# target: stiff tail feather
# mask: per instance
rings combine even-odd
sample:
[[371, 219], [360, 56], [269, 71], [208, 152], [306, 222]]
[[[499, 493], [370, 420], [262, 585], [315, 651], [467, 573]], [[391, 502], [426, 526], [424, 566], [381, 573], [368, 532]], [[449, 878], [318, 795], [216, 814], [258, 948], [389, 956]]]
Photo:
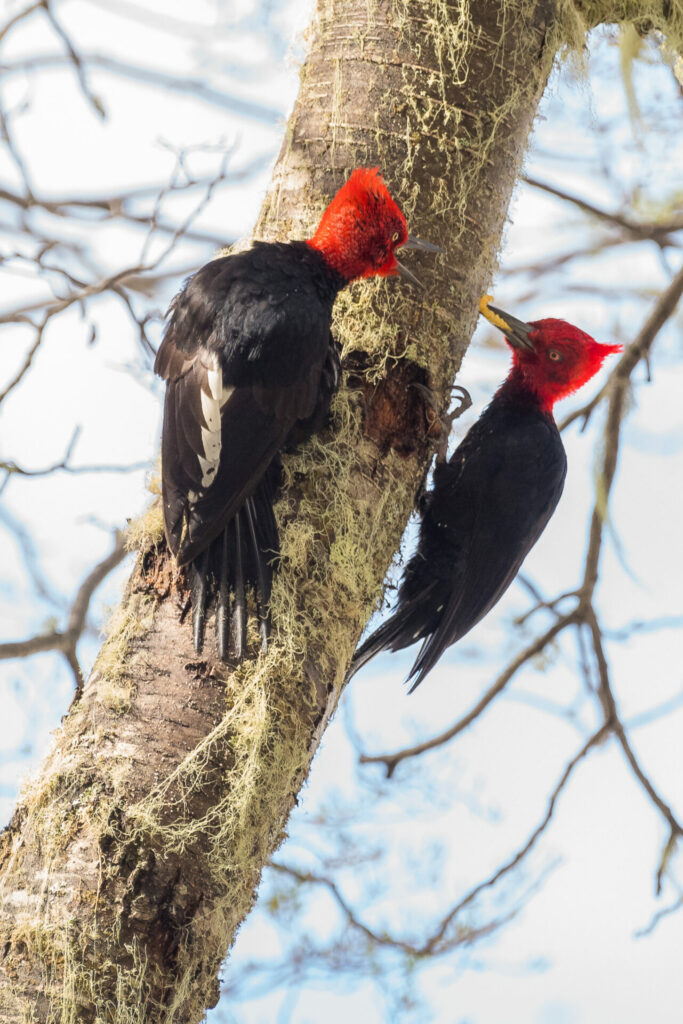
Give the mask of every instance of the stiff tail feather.
[[266, 652], [270, 633], [269, 612], [268, 608], [272, 581], [272, 568], [266, 560], [260, 547], [256, 531], [256, 509], [252, 498], [249, 498], [245, 504], [245, 516], [247, 520], [249, 535], [253, 557], [256, 568], [256, 579], [255, 594], [262, 650]]
[[246, 604], [245, 575], [245, 553], [243, 549], [242, 509], [234, 517], [225, 529], [230, 532], [232, 540], [231, 551], [232, 586], [234, 594], [234, 600], [231, 619], [231, 636], [235, 658], [238, 662], [242, 659], [246, 642], [247, 609]]
[[193, 565], [192, 594], [192, 603], [193, 613], [192, 617], [193, 627], [193, 640], [196, 652], [200, 653], [202, 649], [204, 640], [208, 585], [208, 574], [209, 554], [208, 550], [201, 553]]
[[230, 584], [229, 569], [230, 565], [229, 546], [229, 534], [227, 528], [219, 539], [220, 549], [220, 559], [218, 581], [218, 589], [216, 609], [216, 633], [219, 659], [223, 662], [227, 660], [229, 653], [230, 617]]
[[357, 648], [352, 660], [348, 678], [352, 677], [369, 661], [383, 650], [397, 651], [412, 644], [418, 637], [410, 637], [410, 629], [413, 623], [414, 614], [411, 608], [397, 610], [374, 632]]
[[272, 505], [277, 488], [277, 477], [269, 471], [255, 492], [229, 522], [221, 533], [191, 564], [191, 584], [193, 635], [195, 649], [200, 655], [204, 644], [208, 609], [215, 603], [215, 623], [218, 654], [221, 661], [233, 660], [239, 662], [245, 654], [248, 615], [247, 594], [252, 591], [256, 606], [262, 650], [266, 651], [271, 627], [269, 609], [275, 560], [279, 553], [279, 538]]

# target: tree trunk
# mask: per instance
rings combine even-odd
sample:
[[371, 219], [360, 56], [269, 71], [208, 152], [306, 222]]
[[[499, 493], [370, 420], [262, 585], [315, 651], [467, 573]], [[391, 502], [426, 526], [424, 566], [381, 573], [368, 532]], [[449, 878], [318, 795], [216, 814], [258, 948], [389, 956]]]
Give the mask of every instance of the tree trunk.
[[[379, 166], [406, 213], [411, 230], [445, 247], [447, 256], [414, 265], [427, 288], [421, 293], [394, 281], [356, 283], [336, 303], [335, 331], [344, 346], [346, 376], [329, 431], [286, 460], [286, 488], [278, 509], [282, 538], [282, 565], [273, 594], [274, 640], [267, 655], [255, 656], [231, 673], [207, 652], [199, 660], [192, 649], [189, 621], [180, 617], [187, 593], [165, 550], [158, 505], [131, 531], [140, 556], [89, 681], [67, 714], [46, 762], [0, 839], [0, 1009], [2, 1021], [195, 1022], [218, 1000], [218, 969], [254, 899], [263, 865], [285, 835], [286, 822], [325, 727], [337, 704], [348, 663], [414, 505], [433, 448], [434, 425], [416, 383], [429, 383], [443, 407], [475, 322], [478, 298], [490, 280], [512, 189], [555, 51], [564, 39], [582, 40], [586, 25], [566, 0], [320, 0], [300, 90], [256, 232], [262, 238], [292, 238], [310, 234], [324, 205], [355, 165]], [[592, 4], [590, 22], [614, 13]], [[649, 10], [639, 20], [674, 17]]]

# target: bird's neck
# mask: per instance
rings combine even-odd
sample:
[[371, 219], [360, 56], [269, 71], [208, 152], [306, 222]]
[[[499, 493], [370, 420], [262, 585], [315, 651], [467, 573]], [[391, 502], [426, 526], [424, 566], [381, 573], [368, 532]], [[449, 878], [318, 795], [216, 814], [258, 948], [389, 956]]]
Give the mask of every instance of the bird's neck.
[[326, 239], [319, 239], [317, 235], [307, 240], [307, 245], [319, 254], [325, 267], [331, 272], [341, 277], [345, 286], [355, 277], [354, 268], [348, 265], [349, 261], [346, 259], [345, 254], [339, 247], [327, 244]]
[[298, 254], [297, 259], [302, 261], [307, 270], [311, 275], [319, 291], [333, 302], [340, 290], [344, 288], [348, 282], [330, 263], [326, 261], [322, 253], [316, 248], [311, 246], [308, 240], [299, 240], [286, 243], [290, 248]]
[[532, 407], [552, 417], [556, 398], [539, 388], [538, 384], [525, 370], [523, 366], [515, 362], [506, 379], [498, 390], [497, 395], [499, 402], [509, 403], [518, 407]]

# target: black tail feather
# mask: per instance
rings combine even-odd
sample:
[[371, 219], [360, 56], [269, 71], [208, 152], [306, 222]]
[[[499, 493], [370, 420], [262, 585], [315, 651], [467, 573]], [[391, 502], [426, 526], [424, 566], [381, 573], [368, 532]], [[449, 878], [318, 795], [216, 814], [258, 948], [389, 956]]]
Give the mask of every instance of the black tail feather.
[[204, 639], [207, 598], [209, 553], [207, 549], [196, 559], [193, 565], [192, 596], [193, 613], [192, 617], [193, 625], [193, 641], [196, 652], [201, 655]]
[[227, 528], [218, 540], [220, 547], [220, 561], [218, 579], [218, 590], [216, 610], [216, 630], [219, 660], [226, 661], [229, 653], [230, 596], [229, 559], [229, 539]]
[[268, 609], [272, 582], [272, 569], [266, 561], [264, 553], [259, 545], [255, 527], [256, 515], [253, 499], [249, 497], [245, 504], [245, 517], [247, 521], [252, 550], [256, 576], [255, 596], [258, 616], [262, 650], [266, 652], [270, 633], [270, 621]]
[[232, 528], [233, 543], [232, 560], [233, 592], [234, 596], [231, 620], [231, 631], [234, 657], [238, 662], [242, 659], [246, 642], [246, 635], [247, 613], [244, 568], [244, 556], [241, 518], [242, 514], [241, 509], [234, 517], [230, 524]]
[[413, 644], [420, 636], [411, 636], [411, 626], [420, 632], [415, 626], [413, 609], [409, 608], [394, 613], [358, 647], [352, 659], [349, 678], [362, 668], [366, 663], [383, 650], [397, 651]]
[[408, 692], [412, 693], [422, 682], [439, 660], [445, 649], [449, 646], [448, 635], [441, 630], [437, 630], [426, 637], [406, 681], [412, 683]]
[[207, 610], [215, 603], [215, 624], [218, 655], [222, 661], [240, 661], [246, 652], [246, 632], [248, 617], [247, 597], [250, 592], [255, 602], [262, 650], [267, 650], [271, 629], [270, 602], [273, 578], [279, 553], [279, 537], [273, 507], [279, 486], [281, 470], [280, 459], [276, 458], [252, 495], [208, 548], [191, 562], [191, 591], [194, 646], [199, 654], [203, 648]]

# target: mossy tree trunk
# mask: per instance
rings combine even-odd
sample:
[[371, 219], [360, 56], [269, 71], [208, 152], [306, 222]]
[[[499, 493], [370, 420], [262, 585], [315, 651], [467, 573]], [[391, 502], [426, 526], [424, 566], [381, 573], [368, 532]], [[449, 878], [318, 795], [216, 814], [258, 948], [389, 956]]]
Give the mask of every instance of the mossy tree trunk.
[[414, 267], [428, 287], [421, 293], [393, 281], [357, 283], [337, 301], [336, 332], [344, 344], [346, 377], [329, 432], [286, 462], [287, 486], [279, 509], [284, 553], [273, 599], [275, 638], [267, 656], [256, 657], [231, 674], [207, 654], [198, 660], [191, 647], [189, 622], [180, 618], [186, 595], [164, 549], [157, 508], [136, 527], [140, 556], [91, 677], [66, 718], [40, 774], [24, 796], [0, 842], [0, 1009], [2, 1021], [196, 1022], [218, 998], [218, 968], [251, 905], [264, 863], [284, 836], [287, 819], [338, 697], [356, 639], [376, 602], [429, 462], [433, 430], [416, 382], [428, 382], [444, 405], [474, 325], [478, 298], [489, 283], [512, 190], [554, 53], [563, 40], [581, 41], [587, 23], [625, 16], [662, 27], [681, 16], [676, 4], [574, 7], [565, 0], [320, 0], [300, 92], [255, 235], [269, 239], [306, 236], [326, 202], [356, 164], [379, 165], [407, 215], [411, 230], [444, 246], [447, 256]]

